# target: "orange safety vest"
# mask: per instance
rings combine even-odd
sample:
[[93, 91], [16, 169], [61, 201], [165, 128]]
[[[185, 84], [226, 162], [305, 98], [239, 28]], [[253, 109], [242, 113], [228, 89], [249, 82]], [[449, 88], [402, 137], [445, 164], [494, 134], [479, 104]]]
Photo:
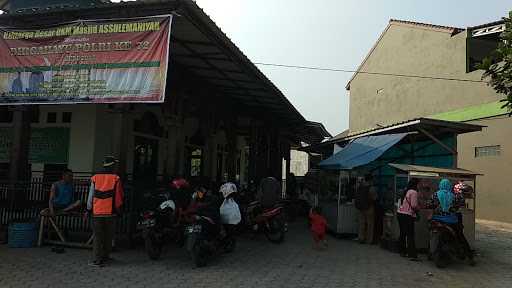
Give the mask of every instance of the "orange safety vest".
[[116, 191], [117, 185], [120, 185], [120, 180], [119, 176], [112, 174], [95, 174], [91, 179], [95, 189], [93, 197], [93, 206], [92, 204], [93, 215], [107, 216], [115, 214], [115, 201]]

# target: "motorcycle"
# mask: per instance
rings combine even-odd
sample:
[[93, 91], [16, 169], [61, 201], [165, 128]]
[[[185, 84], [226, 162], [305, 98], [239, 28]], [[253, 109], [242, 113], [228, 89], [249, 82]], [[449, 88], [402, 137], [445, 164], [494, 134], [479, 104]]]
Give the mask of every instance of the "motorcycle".
[[244, 208], [244, 222], [246, 227], [256, 232], [259, 231], [263, 232], [268, 240], [273, 243], [278, 244], [283, 242], [287, 228], [283, 213], [283, 207], [279, 204], [272, 208], [264, 210], [258, 201], [254, 201]]
[[209, 258], [222, 253], [229, 253], [235, 250], [236, 242], [234, 237], [228, 234], [223, 226], [213, 222], [210, 218], [202, 216], [195, 216], [195, 221], [194, 221], [185, 227], [186, 249], [190, 254], [194, 264], [197, 268], [206, 266]]
[[159, 194], [155, 200], [161, 203], [155, 208], [156, 209], [143, 211], [140, 216], [140, 220], [138, 223], [138, 229], [142, 230], [143, 240], [144, 238], [145, 249], [150, 259], [155, 260], [160, 258], [164, 244], [170, 241], [175, 240], [180, 241], [181, 231], [178, 225], [176, 225], [176, 218], [175, 216], [176, 206], [173, 200], [169, 199], [169, 195], [165, 193], [163, 194]]
[[[431, 235], [430, 240], [430, 250], [429, 259], [434, 261], [435, 265], [439, 268], [444, 268], [448, 266], [450, 262], [456, 258], [462, 261], [466, 259], [466, 256], [463, 245], [458, 238], [457, 233], [450, 225], [440, 222], [432, 220], [430, 224]], [[470, 265], [474, 265], [473, 260]]]

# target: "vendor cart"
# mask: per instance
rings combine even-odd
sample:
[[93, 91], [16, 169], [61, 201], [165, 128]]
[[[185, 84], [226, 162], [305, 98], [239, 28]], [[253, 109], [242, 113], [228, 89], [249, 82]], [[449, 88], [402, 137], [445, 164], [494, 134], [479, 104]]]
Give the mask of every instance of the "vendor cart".
[[327, 170], [320, 173], [321, 177], [320, 191], [318, 199], [319, 204], [322, 208], [322, 212], [326, 218], [329, 230], [337, 235], [355, 235], [358, 231], [358, 217], [359, 213], [356, 209], [353, 201], [354, 195], [357, 191], [358, 187], [358, 182], [353, 171], [331, 171]]
[[[452, 169], [403, 164], [388, 164], [392, 167], [396, 169], [394, 194], [395, 208], [398, 208], [400, 200], [400, 196], [404, 191], [409, 180], [413, 178], [419, 179], [420, 183], [418, 189], [419, 194], [420, 212], [420, 220], [416, 222], [415, 233], [416, 231], [416, 245], [418, 249], [427, 249], [429, 246], [430, 233], [429, 232], [429, 220], [432, 215], [432, 210], [425, 208], [426, 203], [438, 189], [438, 185], [441, 179], [445, 178], [450, 180], [454, 186], [457, 183], [469, 188], [464, 190], [465, 206], [462, 210], [464, 229], [464, 234], [472, 247], [475, 239], [475, 211], [476, 203], [475, 198], [476, 176], [481, 174], [462, 169]], [[399, 229], [396, 218], [396, 209], [395, 210], [391, 226], [393, 237], [396, 241], [399, 237]]]

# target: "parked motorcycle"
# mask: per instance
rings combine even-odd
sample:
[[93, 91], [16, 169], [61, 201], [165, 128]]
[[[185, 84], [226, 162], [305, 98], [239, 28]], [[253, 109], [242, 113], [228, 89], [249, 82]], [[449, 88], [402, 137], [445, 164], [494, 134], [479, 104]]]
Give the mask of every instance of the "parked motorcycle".
[[[436, 221], [431, 221], [430, 226], [431, 233], [430, 244], [430, 251], [429, 258], [434, 261], [435, 265], [439, 268], [444, 268], [448, 266], [454, 259], [465, 260], [466, 257], [463, 245], [459, 240], [457, 236], [457, 232], [451, 227], [444, 223]], [[471, 263], [475, 263], [472, 260]]]
[[185, 227], [185, 241], [187, 250], [190, 254], [194, 264], [197, 267], [204, 267], [210, 258], [221, 253], [230, 253], [235, 249], [236, 243], [236, 239], [228, 234], [222, 225], [213, 222], [210, 218], [202, 216], [195, 216], [195, 221]]
[[285, 233], [287, 229], [283, 213], [283, 207], [278, 204], [274, 207], [269, 209], [263, 209], [259, 202], [255, 201], [244, 207], [243, 219], [246, 227], [255, 231], [260, 231], [265, 234], [266, 237], [270, 242], [278, 244], [283, 242], [285, 237]]
[[137, 227], [142, 230], [146, 251], [150, 259], [155, 260], [160, 258], [164, 244], [173, 240], [179, 241], [182, 234], [180, 227], [176, 225], [176, 218], [175, 216], [176, 206], [174, 201], [170, 199], [168, 194], [164, 193], [154, 197], [160, 200], [160, 204], [155, 209], [143, 211], [141, 214], [140, 220]]

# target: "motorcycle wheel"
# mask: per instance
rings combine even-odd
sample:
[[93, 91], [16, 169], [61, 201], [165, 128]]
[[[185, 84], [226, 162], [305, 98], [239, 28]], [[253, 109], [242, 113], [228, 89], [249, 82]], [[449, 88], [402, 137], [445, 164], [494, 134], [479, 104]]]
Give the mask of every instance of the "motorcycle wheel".
[[207, 262], [206, 256], [204, 252], [202, 251], [200, 243], [196, 243], [193, 248], [191, 252], [192, 259], [194, 264], [196, 268], [200, 268], [206, 266]]
[[285, 229], [283, 221], [277, 217], [275, 217], [269, 221], [268, 225], [265, 225], [264, 231], [265, 235], [269, 241], [273, 243], [278, 244], [282, 243], [284, 241], [285, 233]]
[[157, 260], [160, 258], [162, 251], [162, 247], [163, 246], [158, 243], [156, 243], [156, 240], [151, 236], [153, 235], [149, 234], [144, 238], [145, 244], [145, 248], [148, 255], [151, 260]]

